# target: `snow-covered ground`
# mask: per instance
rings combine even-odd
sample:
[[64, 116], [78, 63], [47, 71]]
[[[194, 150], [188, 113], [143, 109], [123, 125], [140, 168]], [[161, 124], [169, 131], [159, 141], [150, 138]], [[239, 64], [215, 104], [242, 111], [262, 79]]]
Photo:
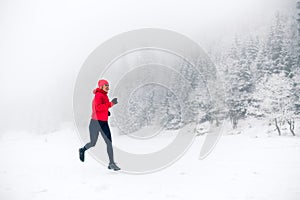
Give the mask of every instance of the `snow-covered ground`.
[[[251, 125], [244, 122], [244, 127], [241, 134], [223, 135], [213, 152], [204, 160], [198, 160], [200, 149], [205, 136], [199, 136], [185, 155], [178, 161], [169, 167], [155, 173], [139, 175], [134, 175], [110, 171], [87, 154], [85, 163], [81, 163], [78, 158], [78, 148], [82, 146], [76, 132], [73, 128], [64, 128], [59, 131], [43, 135], [35, 135], [27, 133], [6, 133], [0, 137], [0, 155], [1, 159], [0, 170], [0, 200], [20, 200], [75, 199], [114, 199], [118, 200], [159, 199], [205, 199], [232, 200], [236, 199], [275, 200], [298, 200], [300, 196], [300, 137], [269, 135], [265, 133], [267, 127]], [[116, 141], [126, 143], [126, 139], [117, 140], [119, 136], [113, 135]], [[296, 132], [300, 133], [298, 128]]]

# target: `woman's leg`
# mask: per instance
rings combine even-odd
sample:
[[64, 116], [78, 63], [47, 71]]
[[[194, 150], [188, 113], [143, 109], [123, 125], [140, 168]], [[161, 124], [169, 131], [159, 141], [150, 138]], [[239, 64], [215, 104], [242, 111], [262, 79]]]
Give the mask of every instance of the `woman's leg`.
[[88, 143], [84, 146], [84, 150], [88, 150], [90, 148], [95, 146], [96, 145], [99, 134], [100, 129], [101, 129], [98, 121], [96, 120], [91, 120], [89, 127], [90, 138], [90, 142]]
[[114, 163], [113, 149], [112, 145], [112, 141], [110, 129], [108, 123], [109, 122], [100, 121], [99, 124], [100, 122], [101, 130], [101, 134], [107, 146], [107, 151], [110, 163]]

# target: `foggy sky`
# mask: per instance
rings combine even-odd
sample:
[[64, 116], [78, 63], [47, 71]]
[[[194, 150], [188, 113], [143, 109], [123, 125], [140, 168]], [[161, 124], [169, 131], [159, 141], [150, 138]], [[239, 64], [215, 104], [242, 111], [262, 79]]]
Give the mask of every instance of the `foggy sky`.
[[295, 0], [183, 0], [178, 1], [168, 0], [160, 1], [156, 0], [148, 1], [135, 0], [131, 1], [85, 1], [81, 0], [73, 1], [42, 1], [0, 0], [0, 71], [1, 111], [0, 116], [1, 124], [0, 131], [14, 129], [20, 130], [33, 129], [37, 126], [59, 126], [60, 122], [72, 120], [72, 98], [75, 80], [81, 66], [90, 53], [104, 41], [120, 33], [139, 28], [158, 28], [169, 29], [184, 34], [197, 42], [205, 50], [224, 38], [258, 29], [267, 25], [277, 10], [292, 9], [295, 4]]

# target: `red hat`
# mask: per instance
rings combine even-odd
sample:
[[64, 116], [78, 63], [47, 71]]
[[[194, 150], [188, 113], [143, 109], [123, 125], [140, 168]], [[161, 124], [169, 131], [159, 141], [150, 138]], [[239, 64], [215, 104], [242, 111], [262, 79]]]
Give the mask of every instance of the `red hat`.
[[104, 85], [109, 84], [107, 80], [101, 79], [103, 80], [99, 80], [98, 83], [99, 88], [100, 88]]

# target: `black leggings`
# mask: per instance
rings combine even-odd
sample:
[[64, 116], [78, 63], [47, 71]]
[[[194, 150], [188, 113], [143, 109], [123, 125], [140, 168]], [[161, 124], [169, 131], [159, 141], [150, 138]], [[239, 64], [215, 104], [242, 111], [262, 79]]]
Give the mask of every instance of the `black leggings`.
[[107, 146], [107, 151], [110, 163], [112, 163], [114, 162], [113, 153], [112, 141], [110, 129], [107, 121], [103, 121], [95, 120], [91, 119], [89, 126], [90, 138], [90, 142], [85, 145], [86, 150], [90, 148], [95, 146], [99, 135], [99, 132], [101, 132], [101, 134]]

